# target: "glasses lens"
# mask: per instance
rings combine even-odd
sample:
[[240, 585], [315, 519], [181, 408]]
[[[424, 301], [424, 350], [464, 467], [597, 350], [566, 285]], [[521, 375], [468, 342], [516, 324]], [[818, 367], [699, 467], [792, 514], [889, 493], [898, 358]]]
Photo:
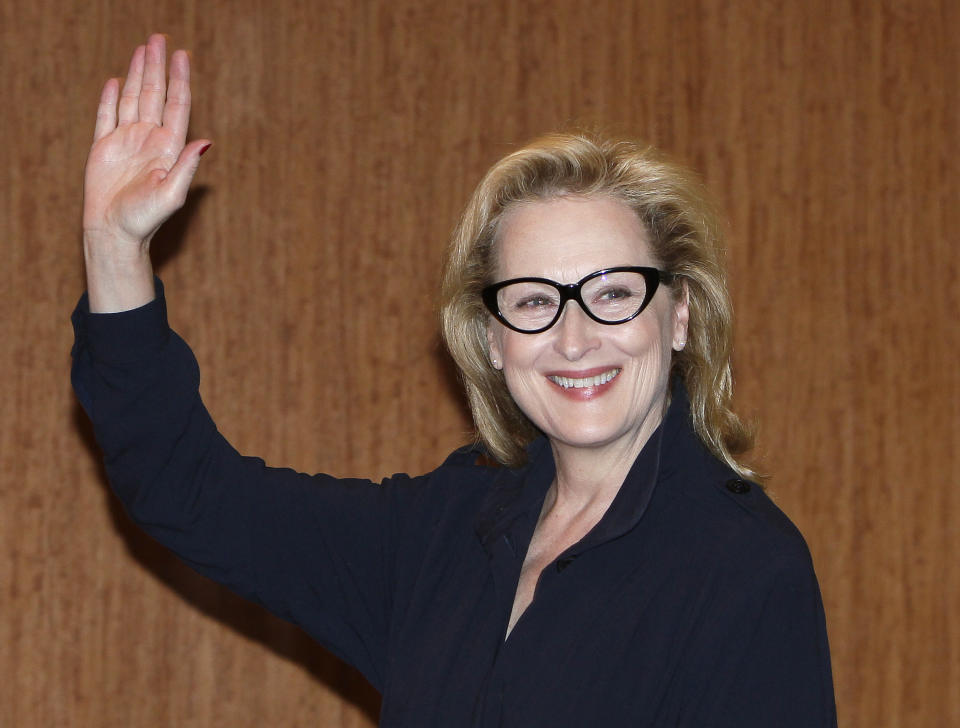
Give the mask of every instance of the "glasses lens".
[[607, 322], [619, 322], [634, 316], [643, 306], [647, 293], [646, 280], [642, 274], [636, 272], [618, 271], [593, 278], [583, 284], [581, 296], [589, 311], [600, 320]]
[[557, 290], [551, 286], [533, 282], [516, 282], [499, 289], [497, 299], [499, 311], [509, 324], [521, 330], [536, 330], [549, 325], [557, 313], [560, 298]]

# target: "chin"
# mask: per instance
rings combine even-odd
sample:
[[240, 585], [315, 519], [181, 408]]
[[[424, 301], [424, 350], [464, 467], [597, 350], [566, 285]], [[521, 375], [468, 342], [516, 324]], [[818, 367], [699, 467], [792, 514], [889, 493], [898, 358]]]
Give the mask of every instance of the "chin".
[[543, 430], [544, 434], [552, 443], [569, 447], [588, 449], [596, 449], [633, 439], [636, 431], [631, 428], [613, 428], [609, 426], [584, 426], [582, 422], [575, 427], [549, 427]]
[[557, 412], [542, 423], [535, 423], [552, 443], [568, 447], [595, 450], [610, 447], [618, 450], [627, 449], [638, 453], [646, 441], [662, 420], [665, 398], [656, 398], [638, 411], [613, 413], [608, 410], [604, 412], [587, 412], [581, 406]]

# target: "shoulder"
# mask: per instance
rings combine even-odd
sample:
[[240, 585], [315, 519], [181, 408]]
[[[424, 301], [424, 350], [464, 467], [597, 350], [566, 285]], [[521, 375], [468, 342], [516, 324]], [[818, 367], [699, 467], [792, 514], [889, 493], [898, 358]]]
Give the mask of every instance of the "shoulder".
[[812, 573], [812, 562], [807, 545], [801, 533], [789, 518], [771, 499], [759, 484], [742, 478], [734, 471], [705, 452], [703, 458], [697, 458], [662, 484], [669, 496], [679, 501], [681, 517], [704, 536], [701, 543], [737, 570], [741, 569], [755, 574]]
[[487, 483], [502, 470], [486, 452], [482, 446], [474, 443], [464, 445], [450, 452], [436, 468], [420, 475], [412, 475], [405, 473], [397, 473], [383, 480], [383, 486], [402, 485], [413, 485], [418, 487], [443, 486], [457, 481], [468, 483], [476, 482]]
[[441, 488], [452, 486], [463, 488], [478, 487], [485, 489], [501, 474], [509, 470], [497, 463], [479, 443], [472, 443], [460, 447], [451, 452], [438, 467], [424, 477], [433, 485]]
[[703, 534], [695, 541], [733, 565], [744, 564], [751, 569], [766, 567], [775, 569], [810, 563], [809, 551], [800, 532], [757, 483], [745, 479], [714, 455], [694, 431], [688, 398], [684, 389], [678, 385], [674, 390], [672, 403], [663, 427], [657, 490], [659, 498], [678, 506], [668, 510], [676, 521], [674, 525], [685, 532]]
[[419, 507], [439, 513], [452, 509], [477, 507], [501, 473], [508, 472], [506, 468], [496, 467], [480, 445], [468, 444], [454, 450], [433, 470], [418, 476], [411, 476], [400, 472], [386, 479], [381, 483], [387, 490], [396, 494], [396, 498], [411, 505], [419, 503]]

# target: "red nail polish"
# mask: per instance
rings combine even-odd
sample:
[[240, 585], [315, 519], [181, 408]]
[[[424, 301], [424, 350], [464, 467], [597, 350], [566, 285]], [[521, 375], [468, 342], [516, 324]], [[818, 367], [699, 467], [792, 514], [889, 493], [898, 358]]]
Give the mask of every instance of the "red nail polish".
[[199, 152], [199, 156], [202, 156], [212, 145], [212, 143], [208, 143], [202, 147]]

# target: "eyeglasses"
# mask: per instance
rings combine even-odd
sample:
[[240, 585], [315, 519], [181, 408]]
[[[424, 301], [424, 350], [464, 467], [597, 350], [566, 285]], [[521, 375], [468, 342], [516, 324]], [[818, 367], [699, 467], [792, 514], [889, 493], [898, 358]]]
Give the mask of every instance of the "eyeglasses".
[[531, 277], [515, 278], [490, 285], [482, 290], [481, 295], [486, 307], [501, 323], [520, 333], [539, 333], [551, 328], [559, 319], [568, 300], [575, 300], [589, 317], [598, 323], [612, 325], [624, 323], [638, 316], [650, 302], [661, 283], [671, 284], [676, 275], [650, 267], [615, 267], [593, 272], [576, 283], [564, 284], [547, 279]]

